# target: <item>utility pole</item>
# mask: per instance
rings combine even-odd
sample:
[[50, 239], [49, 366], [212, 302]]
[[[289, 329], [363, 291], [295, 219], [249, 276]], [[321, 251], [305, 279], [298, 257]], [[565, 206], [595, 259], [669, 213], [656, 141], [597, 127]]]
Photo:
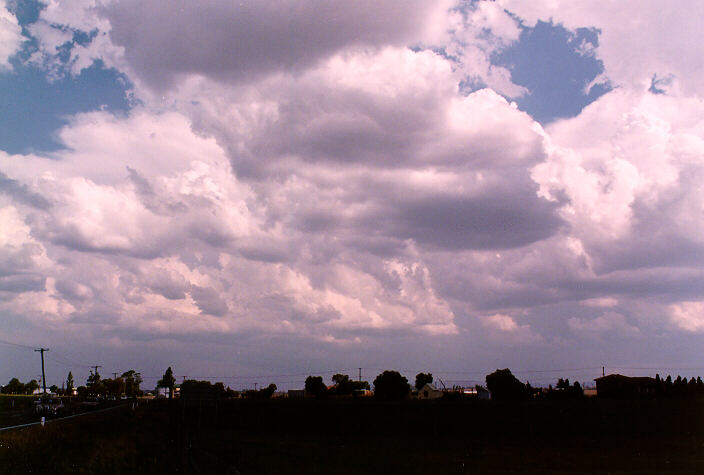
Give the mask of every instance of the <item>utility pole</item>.
[[45, 375], [44, 356], [44, 352], [47, 351], [51, 351], [47, 348], [39, 348], [41, 349], [37, 349], [33, 350], [36, 352], [40, 352], [41, 353], [42, 375], [43, 393], [46, 394], [46, 380]]
[[605, 375], [605, 368], [606, 367], [602, 366], [602, 377], [606, 376]]
[[358, 381], [362, 382], [361, 372], [362, 368], [360, 368], [362, 367], [358, 368]]
[[257, 385], [259, 384], [255, 382], [254, 384], [255, 390], [256, 392], [257, 389]]
[[117, 376], [118, 373], [116, 372], [112, 372], [113, 376], [113, 380], [116, 380]]

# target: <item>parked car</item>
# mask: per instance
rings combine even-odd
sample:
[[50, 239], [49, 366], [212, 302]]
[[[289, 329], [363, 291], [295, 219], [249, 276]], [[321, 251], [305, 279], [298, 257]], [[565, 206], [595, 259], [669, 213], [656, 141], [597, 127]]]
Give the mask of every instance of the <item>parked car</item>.
[[98, 398], [94, 397], [89, 397], [84, 400], [81, 404], [85, 406], [97, 406], [100, 404], [100, 400]]
[[35, 410], [38, 414], [49, 415], [56, 415], [64, 410], [64, 406], [63, 401], [59, 398], [41, 398], [35, 402]]

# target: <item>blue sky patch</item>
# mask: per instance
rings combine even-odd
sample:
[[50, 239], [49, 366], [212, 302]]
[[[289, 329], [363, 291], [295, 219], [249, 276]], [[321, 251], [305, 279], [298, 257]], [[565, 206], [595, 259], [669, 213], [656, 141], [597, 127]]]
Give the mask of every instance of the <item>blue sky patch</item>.
[[545, 124], [557, 119], [576, 116], [586, 106], [611, 89], [608, 84], [594, 84], [588, 92], [584, 90], [604, 69], [601, 61], [597, 59], [591, 51], [598, 46], [598, 30], [581, 28], [574, 32], [569, 31], [560, 25], [539, 21], [535, 27], [523, 29], [518, 42], [494, 56], [491, 63], [506, 67], [511, 71], [513, 82], [526, 88], [531, 92], [515, 100], [520, 109], [525, 111], [538, 121]]
[[[25, 153], [33, 151], [52, 151], [62, 147], [55, 139], [55, 132], [67, 123], [67, 117], [74, 114], [102, 109], [117, 113], [124, 112], [130, 108], [128, 95], [131, 85], [126, 76], [115, 70], [106, 69], [102, 62], [97, 62], [76, 76], [67, 72], [50, 81], [46, 69], [26, 62], [37, 47], [36, 40], [30, 37], [27, 26], [37, 21], [43, 5], [35, 0], [9, 1], [8, 8], [17, 18], [27, 40], [23, 49], [11, 61], [13, 69], [0, 72], [0, 149], [10, 153]], [[64, 63], [70, 59], [70, 51], [74, 45], [85, 45], [95, 37], [97, 31], [83, 32], [75, 31], [73, 40], [60, 48], [58, 59]]]
[[127, 95], [130, 85], [124, 76], [116, 71], [105, 69], [101, 63], [96, 63], [76, 76], [66, 75], [62, 78], [51, 82], [46, 79], [46, 71], [36, 67], [23, 65], [15, 62], [13, 71], [0, 73], [0, 149], [10, 153], [24, 153], [32, 151], [52, 151], [60, 148], [60, 144], [55, 140], [55, 132], [67, 122], [67, 116], [77, 113], [103, 109], [118, 113], [127, 111], [130, 106]]

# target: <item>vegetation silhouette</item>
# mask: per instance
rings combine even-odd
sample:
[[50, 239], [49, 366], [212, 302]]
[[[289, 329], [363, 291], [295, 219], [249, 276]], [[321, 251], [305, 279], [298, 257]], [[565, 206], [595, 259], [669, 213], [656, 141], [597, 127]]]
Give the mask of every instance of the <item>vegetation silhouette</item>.
[[332, 376], [332, 381], [334, 384], [333, 388], [328, 389], [328, 394], [336, 396], [348, 396], [357, 394], [358, 392], [371, 389], [368, 381], [352, 381], [348, 375], [340, 374], [336, 374]]
[[173, 372], [170, 365], [165, 372], [162, 378], [157, 382], [157, 388], [164, 388], [168, 389], [168, 395], [169, 399], [172, 399], [174, 390], [175, 382], [175, 377], [173, 376]]
[[433, 381], [433, 377], [432, 373], [421, 373], [423, 372], [416, 374], [415, 381], [415, 388], [416, 390], [420, 390], [426, 384], [432, 384]]
[[529, 392], [527, 387], [514, 376], [508, 368], [504, 369], [498, 369], [492, 373], [486, 376], [487, 387], [491, 394], [492, 399], [499, 401], [506, 400], [524, 400], [529, 398]]
[[277, 386], [272, 383], [266, 387], [258, 390], [249, 390], [244, 393], [244, 398], [255, 399], [270, 399], [277, 390]]
[[406, 398], [410, 393], [410, 387], [407, 378], [403, 377], [399, 372], [391, 370], [386, 370], [377, 376], [373, 382], [374, 388], [374, 397], [381, 400], [398, 400]]
[[12, 378], [2, 389], [2, 394], [31, 394], [40, 387], [37, 381], [33, 379], [27, 383], [23, 383], [17, 378]]
[[308, 376], [305, 381], [305, 391], [306, 395], [320, 399], [327, 396], [327, 388], [323, 381], [322, 376]]
[[70, 395], [72, 395], [74, 384], [74, 379], [71, 371], [69, 371], [69, 372], [66, 379], [65, 388], [65, 394]]

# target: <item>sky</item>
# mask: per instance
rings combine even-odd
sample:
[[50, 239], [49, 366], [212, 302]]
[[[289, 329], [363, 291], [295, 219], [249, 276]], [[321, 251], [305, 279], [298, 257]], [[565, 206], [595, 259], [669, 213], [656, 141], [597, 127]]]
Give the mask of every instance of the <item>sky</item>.
[[540, 386], [563, 376], [589, 384], [604, 371], [633, 375], [704, 375], [700, 351], [704, 343], [704, 56], [698, 30], [704, 4], [693, 1], [607, 1], [531, 0], [462, 1], [157, 0], [0, 0], [0, 384], [15, 376], [24, 381], [41, 376], [39, 348], [46, 348], [47, 383], [60, 385], [70, 370], [79, 384], [97, 364], [103, 377], [136, 368], [150, 389], [170, 365], [177, 377], [221, 381], [236, 389], [274, 382], [281, 388], [301, 388], [306, 375], [358, 374], [370, 381], [384, 369], [396, 369], [412, 380], [417, 372], [431, 372], [446, 384], [479, 384], [490, 371], [508, 367], [521, 379]]

